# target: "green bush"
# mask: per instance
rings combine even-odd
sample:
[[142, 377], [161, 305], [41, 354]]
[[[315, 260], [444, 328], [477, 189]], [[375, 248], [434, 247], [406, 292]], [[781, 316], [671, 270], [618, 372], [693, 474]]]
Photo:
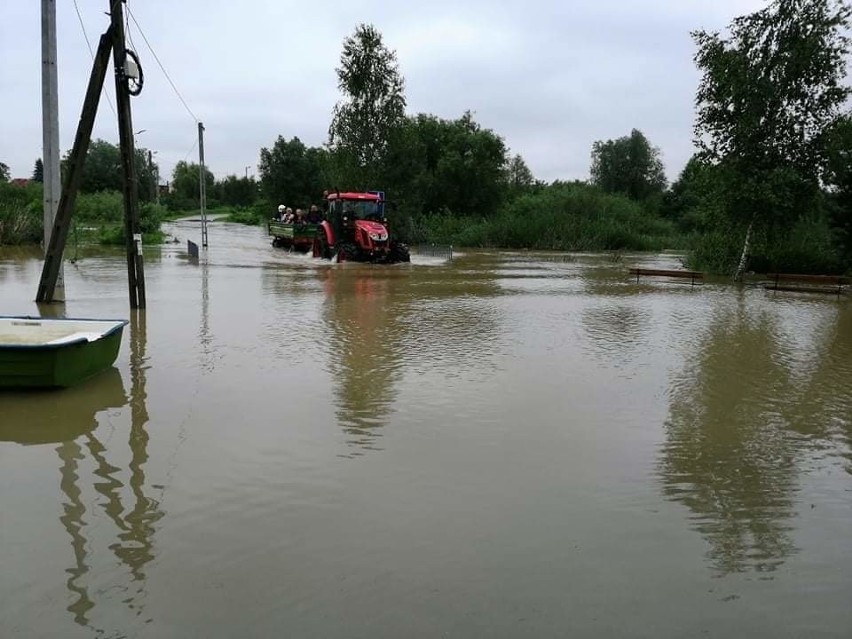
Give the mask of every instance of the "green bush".
[[102, 223], [122, 222], [124, 209], [123, 196], [119, 191], [101, 191], [94, 193], [79, 193], [76, 199], [73, 219], [81, 222]]
[[[124, 221], [124, 207], [123, 194], [116, 191], [103, 191], [95, 193], [78, 195], [73, 220], [77, 227], [93, 228], [96, 241], [101, 244], [112, 245], [121, 245], [125, 244]], [[145, 203], [140, 205], [139, 214], [140, 230], [145, 244], [162, 243], [163, 235], [160, 231], [161, 221], [167, 216], [167, 210], [161, 205], [154, 203]]]
[[[782, 272], [787, 273], [822, 274], [841, 273], [845, 270], [841, 253], [826, 215], [818, 211], [803, 216], [790, 229], [773, 232], [754, 232], [750, 243], [747, 270], [758, 273]], [[720, 224], [715, 230], [705, 232], [696, 238], [688, 258], [688, 265], [692, 268], [720, 274], [733, 275], [740, 259], [746, 232], [744, 227], [729, 227]]]
[[256, 226], [262, 224], [266, 217], [262, 218], [259, 216], [257, 211], [251, 208], [234, 207], [230, 212], [225, 219], [229, 222]]
[[169, 211], [163, 206], [155, 203], [146, 203], [141, 205], [140, 210], [140, 231], [144, 234], [152, 234], [159, 233], [162, 221], [166, 219]]
[[39, 244], [43, 238], [43, 193], [41, 184], [33, 183], [24, 186], [20, 186], [7, 183], [0, 183], [0, 245]]
[[564, 184], [560, 183], [520, 197], [505, 205], [493, 217], [473, 219], [453, 215], [448, 212], [423, 217], [418, 224], [425, 241], [475, 247], [514, 248], [585, 251], [606, 250], [660, 250], [666, 248], [685, 248], [685, 238], [678, 233], [673, 223], [649, 211], [641, 204], [619, 195], [607, 194], [595, 187], [581, 183]]

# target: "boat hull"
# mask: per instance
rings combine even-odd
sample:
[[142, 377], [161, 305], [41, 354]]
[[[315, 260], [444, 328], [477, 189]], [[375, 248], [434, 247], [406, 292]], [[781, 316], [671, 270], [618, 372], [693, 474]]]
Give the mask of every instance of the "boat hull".
[[125, 323], [118, 323], [116, 327], [104, 335], [92, 341], [83, 339], [66, 343], [21, 346], [0, 344], [0, 388], [44, 388], [73, 386], [111, 367], [118, 355]]

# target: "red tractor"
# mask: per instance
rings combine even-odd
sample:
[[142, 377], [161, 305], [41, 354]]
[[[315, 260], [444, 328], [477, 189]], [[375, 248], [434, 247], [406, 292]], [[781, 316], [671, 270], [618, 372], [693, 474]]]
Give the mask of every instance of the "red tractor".
[[328, 259], [336, 255], [338, 262], [345, 261], [380, 263], [410, 262], [409, 250], [406, 245], [390, 238], [388, 226], [384, 213], [384, 194], [380, 192], [334, 192], [326, 194], [327, 210], [326, 219], [319, 225], [313, 245], [313, 256]]

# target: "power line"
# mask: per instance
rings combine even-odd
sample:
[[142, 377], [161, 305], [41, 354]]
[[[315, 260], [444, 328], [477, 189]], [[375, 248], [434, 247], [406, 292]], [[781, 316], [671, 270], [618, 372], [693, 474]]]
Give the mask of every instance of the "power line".
[[133, 41], [132, 34], [130, 27], [129, 12], [125, 16], [125, 31], [126, 35], [129, 40], [131, 45], [131, 49], [138, 53], [138, 50]]
[[[76, 0], [73, 0], [74, 7], [88, 48], [93, 61], [95, 57], [93, 48], [87, 34], [83, 20]], [[105, 84], [102, 89], [103, 92], [106, 96], [108, 105], [116, 118], [117, 118], [117, 114], [112, 103], [112, 99]]]
[[198, 144], [198, 140], [196, 139], [191, 148], [186, 154], [183, 160], [185, 162], [186, 162], [189, 156], [196, 148]]
[[140, 33], [145, 43], [177, 96], [185, 108], [192, 118], [194, 122], [198, 123], [198, 119], [192, 111], [180, 93], [148, 40], [134, 15], [131, 11], [129, 6], [126, 6], [127, 13], [133, 21]]

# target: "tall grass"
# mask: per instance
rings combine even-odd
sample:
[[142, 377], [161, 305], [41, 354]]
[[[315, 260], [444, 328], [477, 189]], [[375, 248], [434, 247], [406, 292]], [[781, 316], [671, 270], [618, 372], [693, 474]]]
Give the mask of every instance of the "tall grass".
[[645, 210], [643, 206], [622, 196], [608, 194], [584, 183], [554, 185], [536, 193], [522, 196], [506, 205], [493, 217], [477, 219], [466, 218], [445, 213], [422, 218], [419, 223], [420, 233], [426, 241], [473, 247], [516, 248], [581, 251], [616, 250], [632, 250], [645, 251], [686, 248], [686, 237], [678, 233], [673, 223]]

